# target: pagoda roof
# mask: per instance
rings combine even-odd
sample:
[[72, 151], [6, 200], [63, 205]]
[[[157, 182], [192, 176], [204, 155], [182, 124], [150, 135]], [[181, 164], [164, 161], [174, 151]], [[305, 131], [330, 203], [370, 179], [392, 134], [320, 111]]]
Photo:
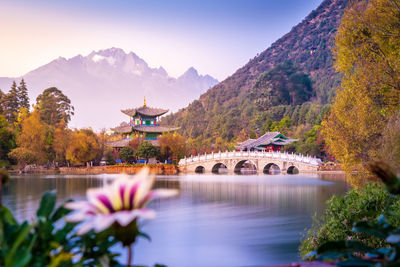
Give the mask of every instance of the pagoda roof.
[[285, 136], [282, 133], [278, 132], [268, 132], [263, 135], [257, 139], [249, 139], [239, 144], [238, 148], [241, 150], [245, 150], [246, 149], [248, 150], [252, 148], [256, 148], [260, 146], [269, 145], [285, 145], [297, 141], [297, 139], [292, 139]]
[[250, 144], [256, 140], [257, 139], [249, 139], [244, 141], [238, 144], [241, 146], [245, 146], [249, 144]]
[[130, 141], [132, 140], [128, 139], [122, 139], [124, 140], [119, 140], [115, 141], [107, 142], [107, 145], [113, 147], [126, 147], [128, 146]]
[[134, 131], [135, 130], [141, 132], [147, 132], [152, 133], [150, 132], [159, 133], [173, 131], [180, 129], [180, 127], [175, 127], [157, 126], [150, 126], [138, 125], [134, 125], [136, 126], [132, 127]]
[[122, 123], [118, 126], [114, 128], [111, 128], [111, 130], [119, 133], [130, 133], [132, 130], [132, 126], [131, 126], [127, 123], [124, 122]]
[[146, 106], [141, 106], [143, 107], [129, 109], [121, 110], [121, 112], [131, 117], [135, 116], [138, 114], [145, 116], [154, 117], [163, 115], [169, 111], [168, 109], [164, 109], [154, 108]]

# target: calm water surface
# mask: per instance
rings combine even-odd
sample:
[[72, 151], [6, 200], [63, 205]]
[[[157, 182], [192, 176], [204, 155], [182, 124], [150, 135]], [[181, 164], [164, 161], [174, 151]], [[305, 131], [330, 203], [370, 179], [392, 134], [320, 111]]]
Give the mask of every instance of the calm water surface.
[[[255, 266], [288, 263], [299, 260], [297, 248], [304, 229], [311, 226], [313, 214], [323, 212], [326, 200], [335, 194], [340, 195], [349, 189], [344, 182], [324, 180], [315, 175], [259, 175], [252, 176], [194, 175], [192, 176], [158, 176], [156, 187], [180, 188], [180, 195], [176, 198], [152, 202], [151, 207], [157, 210], [157, 220], [145, 222], [142, 229], [152, 237], [152, 243], [142, 238], [134, 248], [134, 258], [135, 264], [153, 265], [155, 263], [162, 263], [172, 267]], [[37, 207], [43, 191], [57, 189], [59, 203], [68, 198], [84, 199], [86, 188], [100, 187], [118, 176], [116, 175], [72, 176], [52, 175], [24, 175], [14, 177], [4, 189], [4, 204], [14, 211], [18, 220], [32, 219]], [[125, 262], [124, 250], [121, 261]], [[122, 250], [118, 246], [115, 250]]]

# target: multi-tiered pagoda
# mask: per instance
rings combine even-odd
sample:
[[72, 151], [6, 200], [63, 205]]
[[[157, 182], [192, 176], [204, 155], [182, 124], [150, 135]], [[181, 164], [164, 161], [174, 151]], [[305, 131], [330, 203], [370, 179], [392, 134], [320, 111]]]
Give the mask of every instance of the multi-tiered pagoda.
[[167, 132], [175, 131], [179, 129], [179, 127], [160, 126], [159, 123], [159, 117], [167, 113], [169, 110], [163, 109], [147, 107], [145, 99], [142, 107], [130, 109], [122, 110], [120, 111], [130, 117], [130, 123], [123, 123], [119, 126], [111, 129], [113, 131], [122, 135], [122, 139], [120, 140], [109, 143], [109, 145], [113, 147], [114, 157], [118, 162], [119, 158], [119, 152], [122, 147], [126, 147], [129, 143], [134, 137], [139, 136], [139, 139], [143, 141], [148, 141], [157, 147], [159, 145], [158, 138], [162, 133]]

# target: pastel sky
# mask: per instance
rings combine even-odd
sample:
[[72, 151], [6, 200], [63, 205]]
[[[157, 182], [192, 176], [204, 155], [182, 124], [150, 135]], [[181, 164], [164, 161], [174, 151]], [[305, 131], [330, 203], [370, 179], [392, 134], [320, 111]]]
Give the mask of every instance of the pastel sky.
[[114, 47], [122, 48], [127, 52], [133, 51], [152, 67], [163, 66], [171, 76], [179, 76], [192, 65], [202, 74], [209, 74], [221, 80], [230, 75], [288, 31], [320, 4], [323, 0], [200, 0], [196, 1], [182, 0], [0, 0], [0, 77], [16, 77], [47, 63], [60, 56], [68, 58], [81, 54], [86, 55], [92, 51]]

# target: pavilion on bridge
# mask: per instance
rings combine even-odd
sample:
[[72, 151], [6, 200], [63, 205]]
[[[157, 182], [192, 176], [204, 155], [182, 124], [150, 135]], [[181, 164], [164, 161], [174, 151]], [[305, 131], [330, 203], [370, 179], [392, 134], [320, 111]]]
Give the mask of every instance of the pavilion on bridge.
[[299, 140], [289, 138], [285, 136], [279, 132], [268, 132], [263, 135], [257, 139], [249, 139], [243, 142], [239, 143], [235, 148], [239, 151], [260, 151], [273, 152], [277, 152], [281, 151], [281, 150], [284, 145], [290, 144]]
[[147, 106], [144, 98], [144, 103], [141, 107], [130, 109], [122, 110], [120, 111], [130, 117], [130, 123], [123, 122], [120, 126], [110, 129], [113, 131], [122, 135], [122, 139], [120, 140], [108, 143], [109, 146], [113, 147], [113, 152], [114, 158], [117, 162], [121, 162], [119, 155], [120, 150], [124, 147], [128, 146], [130, 141], [137, 136], [139, 137], [140, 141], [147, 141], [151, 143], [155, 146], [159, 146], [158, 138], [162, 133], [175, 131], [179, 129], [179, 127], [161, 126], [159, 123], [159, 117], [167, 113], [168, 109], [152, 108]]

